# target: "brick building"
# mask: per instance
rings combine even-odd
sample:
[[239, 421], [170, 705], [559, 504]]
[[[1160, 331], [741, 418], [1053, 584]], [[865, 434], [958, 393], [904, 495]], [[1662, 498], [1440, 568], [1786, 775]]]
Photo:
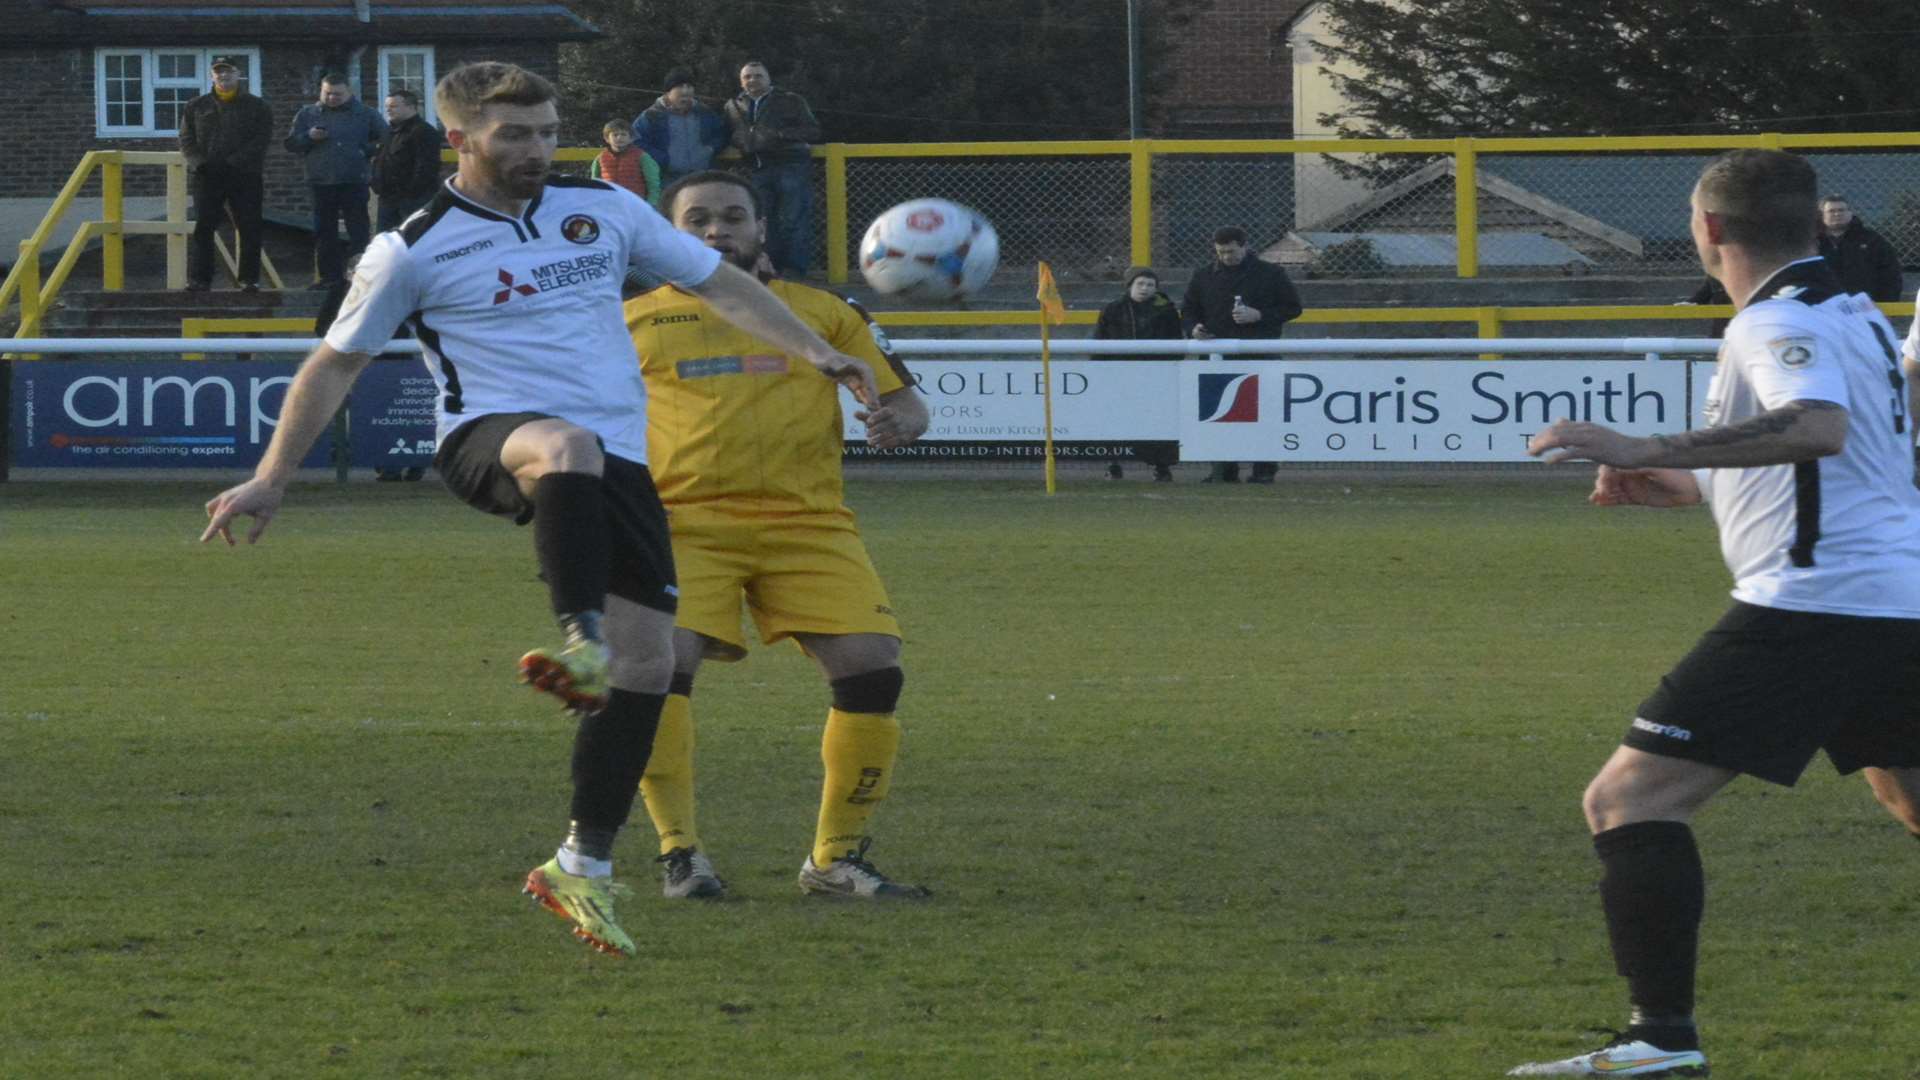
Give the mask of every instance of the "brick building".
[[[1170, 73], [1162, 85], [1143, 88], [1154, 121], [1151, 134], [1167, 138], [1285, 138], [1293, 136], [1293, 52], [1288, 40], [1289, 25], [1310, 0], [1213, 0], [1184, 31], [1163, 42], [1144, 42], [1145, 50], [1165, 50]], [[1143, 6], [1157, 0], [1138, 0]]]
[[[508, 60], [557, 79], [561, 42], [591, 40], [599, 31], [559, 4], [542, 0], [489, 0], [483, 9], [446, 0], [250, 0], [246, 7], [211, 6], [196, 0], [0, 0], [0, 131], [7, 135], [0, 161], [0, 234], [10, 247], [29, 230], [85, 152], [95, 149], [176, 150], [178, 107], [208, 89], [210, 59], [223, 54], [241, 60], [247, 89], [268, 101], [279, 125], [288, 127], [298, 107], [317, 100], [319, 77], [329, 70], [347, 73], [360, 99], [378, 108], [388, 90], [406, 86], [429, 100], [437, 75], [468, 61]], [[298, 159], [275, 144], [267, 158], [267, 204], [271, 215], [299, 220], [309, 207]], [[164, 191], [163, 169], [129, 168], [125, 192], [148, 210]]]

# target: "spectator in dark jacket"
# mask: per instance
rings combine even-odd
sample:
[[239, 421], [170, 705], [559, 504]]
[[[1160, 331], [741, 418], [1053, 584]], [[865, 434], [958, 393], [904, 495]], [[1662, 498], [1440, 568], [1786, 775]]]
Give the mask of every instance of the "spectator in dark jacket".
[[692, 75], [676, 70], [666, 77], [666, 92], [633, 120], [632, 129], [636, 144], [650, 156], [660, 169], [662, 188], [683, 176], [710, 169], [714, 154], [728, 145], [731, 135], [729, 124], [722, 113], [699, 102]]
[[[1160, 288], [1157, 274], [1151, 267], [1135, 266], [1126, 271], [1124, 295], [1105, 306], [1099, 316], [1093, 336], [1095, 340], [1180, 340], [1184, 337], [1178, 309]], [[1170, 467], [1177, 459], [1178, 442], [1148, 441], [1136, 443], [1134, 452], [1137, 459], [1154, 467], [1154, 480], [1165, 482], [1173, 479]], [[1095, 359], [1176, 359], [1172, 354], [1141, 354], [1137, 356], [1102, 354]], [[1109, 463], [1108, 476], [1117, 480], [1124, 476], [1120, 459], [1114, 459]]]
[[237, 227], [239, 254], [238, 278], [241, 291], [257, 292], [260, 271], [264, 158], [274, 129], [271, 111], [263, 100], [240, 89], [238, 65], [229, 57], [216, 57], [211, 64], [212, 91], [188, 101], [181, 114], [179, 140], [195, 205], [196, 224], [189, 245], [187, 289], [195, 291], [209, 289], [213, 274], [215, 232], [224, 214], [230, 212]]
[[[1716, 305], [1729, 305], [1733, 302], [1728, 296], [1723, 285], [1715, 278], [1708, 276], [1700, 286], [1686, 299], [1677, 302], [1681, 305], [1693, 306]], [[1715, 318], [1709, 325], [1707, 337], [1718, 339], [1723, 336], [1724, 331], [1730, 321], [1730, 317]]]
[[[1213, 236], [1215, 261], [1193, 273], [1181, 305], [1182, 323], [1194, 340], [1222, 338], [1279, 338], [1284, 324], [1304, 311], [1295, 288], [1281, 267], [1263, 261], [1249, 251], [1246, 231], [1233, 226], [1218, 229]], [[1249, 479], [1256, 483], [1271, 483], [1277, 472], [1276, 462], [1254, 462]], [[1238, 482], [1238, 463], [1217, 463], [1208, 481]]]
[[1822, 225], [1819, 237], [1820, 252], [1833, 267], [1848, 293], [1865, 293], [1876, 302], [1901, 301], [1905, 292], [1900, 258], [1894, 246], [1882, 235], [1864, 225], [1853, 213], [1847, 198], [1831, 193], [1820, 201]]
[[[367, 211], [371, 161], [388, 129], [384, 120], [372, 109], [354, 99], [345, 75], [329, 74], [322, 78], [319, 100], [298, 110], [283, 146], [301, 156], [313, 203], [317, 288], [328, 288], [344, 280], [347, 262], [366, 248], [370, 231]], [[348, 246], [343, 250], [337, 234], [343, 220], [348, 236]]]
[[411, 90], [395, 89], [384, 101], [388, 130], [373, 160], [373, 191], [380, 197], [376, 230], [384, 232], [395, 228], [408, 216], [425, 205], [440, 190], [442, 168], [441, 153], [443, 142], [440, 132], [420, 115], [420, 100]]
[[741, 93], [726, 104], [725, 115], [731, 129], [731, 143], [740, 151], [757, 202], [767, 220], [767, 253], [779, 274], [802, 278], [810, 267], [814, 244], [811, 144], [821, 138], [821, 130], [804, 97], [773, 87], [766, 64], [750, 59], [740, 70]]

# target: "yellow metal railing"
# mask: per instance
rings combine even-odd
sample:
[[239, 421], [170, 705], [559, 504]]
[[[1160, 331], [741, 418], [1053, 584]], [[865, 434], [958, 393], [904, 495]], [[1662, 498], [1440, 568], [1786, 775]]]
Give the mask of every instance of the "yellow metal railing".
[[[188, 339], [204, 338], [216, 333], [297, 333], [314, 334], [317, 328], [315, 317], [186, 317], [181, 320], [180, 337]], [[204, 353], [184, 353], [182, 360], [197, 361], [207, 359]]]
[[[187, 190], [184, 158], [176, 151], [91, 151], [84, 155], [30, 237], [20, 242], [17, 261], [0, 287], [0, 313], [17, 299], [22, 313], [16, 337], [37, 337], [45, 314], [91, 241], [98, 238], [102, 245], [102, 287], [111, 292], [125, 288], [124, 237], [134, 235], [164, 235], [167, 239], [167, 287], [177, 289], [185, 285], [186, 238], [193, 226], [187, 219]], [[158, 221], [126, 221], [124, 197], [124, 168], [129, 165], [166, 167], [166, 219]], [[97, 169], [101, 174], [102, 220], [81, 222], [52, 271], [41, 281], [39, 262], [74, 201]], [[238, 273], [236, 256], [216, 234], [216, 246], [230, 273]], [[283, 287], [276, 268], [263, 251], [262, 266], [274, 288]]]
[[1062, 157], [1121, 156], [1128, 158], [1129, 260], [1138, 265], [1154, 265], [1153, 158], [1172, 155], [1420, 154], [1451, 157], [1455, 171], [1454, 230], [1457, 246], [1456, 275], [1465, 279], [1480, 276], [1478, 167], [1480, 155], [1617, 152], [1712, 152], [1742, 148], [1801, 150], [1920, 148], [1920, 132], [1547, 138], [1176, 140], [930, 143], [926, 144], [835, 144], [813, 148], [825, 169], [826, 256], [829, 282], [845, 283], [849, 275], [847, 169], [864, 160], [914, 158]]
[[[1128, 253], [1132, 263], [1152, 265], [1155, 253], [1154, 161], [1175, 155], [1424, 154], [1450, 158], [1455, 172], [1453, 217], [1458, 277], [1472, 278], [1480, 274], [1477, 170], [1483, 154], [1618, 152], [1707, 152], [1746, 147], [1816, 150], [1920, 148], [1920, 131], [1818, 135], [1676, 136], [1551, 138], [1176, 140], [927, 143], [923, 144], [829, 144], [813, 148], [824, 167], [826, 246], [828, 281], [838, 284], [849, 280], [848, 170], [863, 161], [886, 159], [956, 159], [1107, 156], [1126, 159]], [[93, 151], [84, 156], [33, 235], [21, 244], [20, 257], [0, 288], [0, 312], [17, 298], [21, 308], [20, 336], [33, 336], [87, 244], [97, 237], [103, 244], [103, 287], [123, 288], [125, 235], [167, 235], [169, 288], [183, 287], [187, 223], [184, 163], [176, 152]], [[1638, 308], [1598, 307], [1431, 309], [1348, 309], [1308, 312], [1302, 322], [1473, 321], [1483, 336], [1492, 336], [1504, 322], [1717, 317], [1715, 309], [1649, 306]], [[94, 170], [100, 170], [104, 208], [101, 221], [82, 223], [59, 262], [42, 281], [38, 261], [57, 225]], [[167, 167], [167, 218], [156, 222], [125, 221], [122, 170], [127, 164]], [[885, 313], [881, 320], [895, 325], [996, 325], [1026, 321], [1028, 316], [1003, 313]], [[596, 157], [598, 148], [570, 148], [559, 151], [558, 160], [578, 165]], [[1470, 310], [1475, 314], [1443, 317], [1418, 313]], [[280, 277], [268, 263], [265, 268], [276, 286]], [[442, 159], [453, 163], [457, 156], [449, 149]]]
[[[1295, 321], [1300, 324], [1474, 323], [1479, 338], [1499, 338], [1509, 323], [1726, 319], [1735, 314], [1731, 305], [1598, 305], [1594, 306], [1334, 308], [1308, 310]], [[889, 327], [927, 327], [1038, 326], [1039, 311], [997, 310], [991, 311], [871, 311], [876, 322]], [[270, 332], [275, 333], [313, 333], [313, 318], [182, 318], [182, 338], [202, 338], [214, 333]], [[1911, 302], [1879, 304], [1888, 316], [1912, 317], [1917, 306]], [[1068, 325], [1095, 325], [1098, 313], [1090, 311], [1068, 311], [1065, 321]]]

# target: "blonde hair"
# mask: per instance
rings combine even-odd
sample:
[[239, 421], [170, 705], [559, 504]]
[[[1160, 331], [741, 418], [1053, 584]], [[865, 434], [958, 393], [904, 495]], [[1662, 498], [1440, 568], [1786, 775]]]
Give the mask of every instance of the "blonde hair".
[[619, 120], [609, 120], [603, 125], [602, 132], [603, 137], [616, 133], [626, 133], [631, 134], [631, 129], [628, 124]]
[[1708, 163], [1697, 184], [1697, 198], [1702, 209], [1722, 216], [1730, 239], [1757, 252], [1796, 255], [1813, 248], [1819, 223], [1816, 169], [1805, 159], [1789, 152], [1760, 149], [1742, 149], [1725, 152]]
[[488, 61], [468, 64], [456, 68], [440, 79], [435, 89], [435, 103], [438, 114], [448, 127], [465, 127], [477, 122], [486, 108], [492, 105], [537, 105], [557, 100], [559, 94], [553, 83], [538, 74], [509, 63]]

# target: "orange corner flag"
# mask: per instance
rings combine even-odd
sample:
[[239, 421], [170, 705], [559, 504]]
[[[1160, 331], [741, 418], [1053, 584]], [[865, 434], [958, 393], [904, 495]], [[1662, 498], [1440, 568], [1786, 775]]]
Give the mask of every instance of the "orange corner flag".
[[1053, 273], [1047, 262], [1041, 260], [1038, 264], [1038, 286], [1036, 296], [1045, 319], [1056, 326], [1066, 323], [1067, 310], [1057, 286]]

